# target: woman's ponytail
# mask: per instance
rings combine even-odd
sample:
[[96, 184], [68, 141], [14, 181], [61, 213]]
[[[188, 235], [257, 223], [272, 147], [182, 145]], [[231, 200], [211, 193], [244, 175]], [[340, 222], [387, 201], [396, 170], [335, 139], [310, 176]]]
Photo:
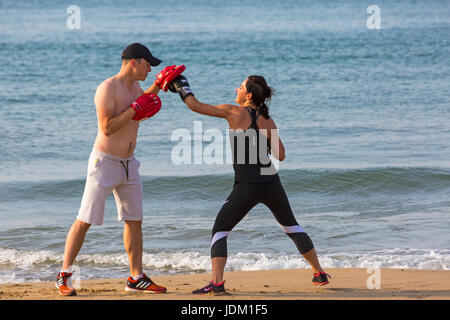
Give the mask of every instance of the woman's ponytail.
[[270, 119], [268, 104], [270, 104], [271, 98], [274, 91], [271, 87], [268, 86], [264, 77], [256, 75], [253, 75], [248, 77], [246, 85], [247, 92], [252, 93], [252, 100], [255, 105], [262, 116], [266, 119]]

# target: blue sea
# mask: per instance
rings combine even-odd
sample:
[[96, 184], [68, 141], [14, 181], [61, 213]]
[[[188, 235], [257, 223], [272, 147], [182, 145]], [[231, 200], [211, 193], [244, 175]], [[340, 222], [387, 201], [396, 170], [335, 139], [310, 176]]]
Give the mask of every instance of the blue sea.
[[[163, 63], [153, 69], [141, 87], [147, 89], [163, 66], [184, 64], [192, 89], [199, 100], [211, 104], [234, 103], [236, 87], [250, 74], [263, 75], [275, 90], [270, 109], [286, 148], [286, 160], [279, 165], [279, 173], [297, 220], [313, 240], [323, 268], [408, 268], [438, 270], [450, 270], [450, 1], [269, 1], [265, 0], [195, 1], [24, 1], [0, 0], [0, 232], [0, 283], [9, 283], [53, 280], [61, 266], [66, 235], [78, 212], [84, 187], [88, 159], [97, 131], [97, 120], [93, 99], [97, 85], [119, 71], [123, 47], [134, 42], [144, 43]], [[233, 186], [233, 167], [215, 153], [213, 164], [206, 160], [212, 143], [207, 132], [222, 133], [225, 152], [226, 121], [192, 113], [175, 94], [161, 92], [163, 107], [155, 117], [141, 123], [135, 156], [140, 160], [144, 191], [144, 268], [151, 276], [210, 272], [210, 249], [211, 230], [215, 217]], [[227, 271], [293, 268], [309, 268], [266, 207], [258, 204], [230, 234]], [[129, 269], [122, 238], [123, 223], [118, 221], [113, 195], [107, 201], [104, 226], [91, 227], [76, 262], [83, 278], [128, 277]], [[190, 135], [192, 162], [176, 163], [173, 152], [180, 142], [173, 135], [181, 130]], [[378, 8], [378, 16], [368, 9], [372, 4]], [[77, 5], [79, 16], [71, 7]]]

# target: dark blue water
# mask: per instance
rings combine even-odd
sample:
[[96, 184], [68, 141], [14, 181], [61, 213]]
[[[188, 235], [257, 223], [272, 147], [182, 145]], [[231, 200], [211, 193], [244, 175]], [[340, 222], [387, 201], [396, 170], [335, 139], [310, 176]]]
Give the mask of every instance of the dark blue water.
[[[88, 157], [98, 129], [93, 99], [97, 85], [119, 71], [121, 50], [128, 44], [137, 41], [147, 45], [163, 61], [141, 85], [146, 90], [154, 80], [154, 75], [167, 65], [184, 64], [193, 91], [200, 100], [211, 104], [234, 103], [234, 90], [249, 74], [262, 74], [276, 91], [270, 109], [286, 148], [286, 160], [280, 164], [280, 175], [297, 218], [313, 239], [324, 267], [388, 267], [448, 269], [450, 258], [449, 220], [450, 216], [450, 21], [448, 1], [379, 3], [381, 30], [368, 30], [366, 23], [371, 2], [289, 1], [275, 4], [269, 1], [135, 1], [131, 3], [115, 1], [77, 2], [81, 15], [80, 30], [71, 30], [66, 26], [68, 4], [55, 1], [26, 2], [0, 1], [0, 148], [0, 282], [52, 279], [61, 262], [66, 232], [75, 218], [82, 197]], [[175, 94], [161, 93], [163, 108], [155, 117], [141, 124], [136, 155], [141, 162], [141, 172], [144, 185], [144, 264], [150, 273], [208, 272], [210, 232], [215, 216], [233, 186], [232, 168], [226, 161], [226, 122], [192, 113]], [[229, 238], [230, 270], [240, 270], [307, 267], [266, 207], [257, 206], [233, 231]], [[91, 229], [77, 261], [85, 277], [126, 275], [128, 268], [122, 242], [122, 224], [117, 222], [113, 197], [108, 200], [104, 226]], [[194, 139], [195, 125], [201, 123], [201, 139], [191, 143], [192, 159], [199, 156], [200, 164], [175, 164], [172, 152], [179, 142], [172, 136], [182, 128]], [[208, 164], [208, 131], [223, 136], [223, 157], [215, 157], [215, 164]]]

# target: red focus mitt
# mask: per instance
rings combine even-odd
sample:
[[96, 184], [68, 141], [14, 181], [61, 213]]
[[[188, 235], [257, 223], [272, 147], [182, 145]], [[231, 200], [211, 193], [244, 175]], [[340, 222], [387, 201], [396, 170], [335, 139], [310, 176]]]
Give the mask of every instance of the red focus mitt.
[[186, 69], [185, 65], [181, 65], [179, 66], [171, 65], [173, 66], [168, 66], [166, 67], [160, 72], [156, 75], [156, 82], [159, 87], [164, 91], [167, 92], [169, 87], [170, 83]]
[[137, 98], [129, 107], [135, 109], [136, 115], [132, 119], [136, 121], [142, 121], [147, 119], [151, 117], [157, 113], [161, 108], [162, 104], [160, 98], [156, 95], [152, 93], [147, 93], [149, 94], [144, 94]]

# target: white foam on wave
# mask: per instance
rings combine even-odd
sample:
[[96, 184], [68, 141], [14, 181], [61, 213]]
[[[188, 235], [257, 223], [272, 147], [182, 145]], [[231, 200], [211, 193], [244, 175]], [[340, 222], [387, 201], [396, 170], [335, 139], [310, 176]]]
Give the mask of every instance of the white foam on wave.
[[0, 271], [6, 266], [18, 266], [22, 267], [33, 266], [50, 263], [57, 261], [62, 261], [63, 256], [52, 251], [46, 250], [21, 250], [6, 248], [0, 248]]
[[[0, 284], [19, 283], [27, 282], [27, 280], [25, 278], [17, 276], [15, 273], [8, 273], [4, 274], [0, 273]], [[39, 280], [38, 280], [35, 282], [39, 282]]]
[[321, 263], [330, 268], [366, 268], [370, 267], [387, 268], [421, 269], [434, 270], [450, 270], [450, 250], [414, 249], [404, 249], [396, 248], [394, 249], [387, 249], [360, 254], [330, 254], [325, 256], [321, 259]]
[[[337, 253], [319, 254], [320, 263], [325, 268], [366, 268], [371, 267], [439, 270], [450, 270], [450, 250], [442, 249], [404, 249], [396, 248], [373, 251], [365, 253]], [[43, 280], [48, 278], [49, 269], [56, 268], [62, 263], [63, 255], [47, 250], [35, 251], [0, 248], [0, 283], [12, 283]], [[144, 253], [143, 258], [144, 269], [163, 274], [212, 272], [209, 253], [201, 252], [190, 252], [160, 253]], [[248, 271], [282, 269], [310, 268], [305, 260], [298, 254], [260, 253], [240, 253], [230, 254], [228, 258], [226, 271]], [[79, 254], [75, 264], [82, 268], [86, 274], [97, 273], [107, 274], [109, 269], [128, 271], [128, 256], [124, 253], [117, 253]], [[32, 281], [26, 274], [30, 272], [34, 274]]]

